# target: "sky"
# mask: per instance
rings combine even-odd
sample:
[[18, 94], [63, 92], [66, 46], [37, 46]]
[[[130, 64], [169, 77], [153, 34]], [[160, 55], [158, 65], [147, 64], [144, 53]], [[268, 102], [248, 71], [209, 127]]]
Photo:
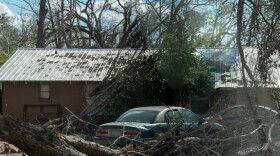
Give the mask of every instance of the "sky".
[[8, 16], [14, 16], [18, 15], [22, 12], [26, 12], [27, 11], [22, 9], [19, 7], [26, 8], [27, 8], [27, 5], [21, 0], [0, 0], [0, 13], [7, 13]]

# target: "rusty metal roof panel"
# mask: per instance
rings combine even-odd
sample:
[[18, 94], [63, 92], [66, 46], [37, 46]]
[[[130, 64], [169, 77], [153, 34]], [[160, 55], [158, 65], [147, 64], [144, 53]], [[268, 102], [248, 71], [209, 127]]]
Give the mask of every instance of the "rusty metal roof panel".
[[[0, 81], [99, 81], [103, 80], [112, 64], [116, 58], [116, 68], [120, 70], [124, 68], [127, 64], [129, 60], [136, 57], [136, 55], [141, 52], [133, 49], [18, 49], [14, 54], [0, 69]], [[114, 69], [114, 75], [116, 72]]]

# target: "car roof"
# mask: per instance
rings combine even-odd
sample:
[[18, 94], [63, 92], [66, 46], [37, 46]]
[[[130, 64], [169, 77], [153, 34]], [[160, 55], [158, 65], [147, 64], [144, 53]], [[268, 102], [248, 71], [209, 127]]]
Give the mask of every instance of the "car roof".
[[145, 110], [158, 111], [162, 111], [166, 109], [183, 109], [183, 107], [171, 106], [148, 106], [144, 107], [139, 107], [128, 110], [130, 111], [141, 110]]
[[[225, 113], [225, 112], [235, 108], [245, 107], [248, 105], [236, 105], [229, 107], [221, 111], [219, 114], [221, 114]], [[255, 107], [261, 108], [274, 112], [276, 114], [277, 114], [279, 113], [275, 110], [269, 107], [264, 106], [260, 105], [252, 105]]]

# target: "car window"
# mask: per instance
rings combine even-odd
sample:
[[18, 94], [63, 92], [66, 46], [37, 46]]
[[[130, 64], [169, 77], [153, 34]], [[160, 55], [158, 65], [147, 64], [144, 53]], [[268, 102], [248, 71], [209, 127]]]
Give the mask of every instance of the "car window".
[[230, 109], [226, 111], [222, 114], [222, 118], [226, 120], [229, 119], [241, 118], [244, 110], [242, 109], [244, 108], [232, 108], [234, 109]]
[[166, 122], [171, 123], [178, 123], [183, 121], [183, 116], [182, 118], [181, 112], [180, 112], [177, 110], [171, 110], [167, 112], [165, 116], [165, 118]]
[[265, 117], [274, 117], [275, 115], [276, 114], [272, 111], [264, 108], [258, 107], [257, 108], [257, 112], [256, 112], [258, 117], [262, 117], [260, 118]]
[[156, 116], [159, 112], [157, 111], [141, 110], [133, 110], [135, 111], [130, 111], [126, 112], [119, 117], [116, 121], [117, 122], [131, 122], [148, 123], [152, 123], [154, 120]]
[[184, 110], [183, 113], [183, 117], [185, 122], [190, 123], [195, 123], [199, 121], [199, 118], [196, 114], [189, 110]]

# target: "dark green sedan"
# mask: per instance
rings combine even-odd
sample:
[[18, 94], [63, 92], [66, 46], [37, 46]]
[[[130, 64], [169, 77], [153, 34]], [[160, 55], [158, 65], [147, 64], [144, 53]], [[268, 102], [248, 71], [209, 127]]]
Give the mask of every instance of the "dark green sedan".
[[176, 125], [178, 125], [178, 128], [176, 128], [175, 132], [177, 135], [182, 132], [191, 132], [201, 128], [201, 126], [207, 126], [204, 129], [205, 134], [211, 134], [218, 131], [222, 130], [223, 128], [220, 124], [216, 123], [208, 123], [200, 117], [191, 111], [185, 108], [179, 107], [153, 106], [148, 107], [144, 107], [134, 108], [127, 111], [120, 116], [115, 122], [107, 123], [100, 125], [96, 132], [96, 136], [94, 137], [94, 141], [101, 144], [105, 145], [109, 145], [113, 143], [113, 141], [115, 145], [123, 146], [127, 142], [132, 140], [145, 141], [153, 139], [157, 133], [164, 133]]

